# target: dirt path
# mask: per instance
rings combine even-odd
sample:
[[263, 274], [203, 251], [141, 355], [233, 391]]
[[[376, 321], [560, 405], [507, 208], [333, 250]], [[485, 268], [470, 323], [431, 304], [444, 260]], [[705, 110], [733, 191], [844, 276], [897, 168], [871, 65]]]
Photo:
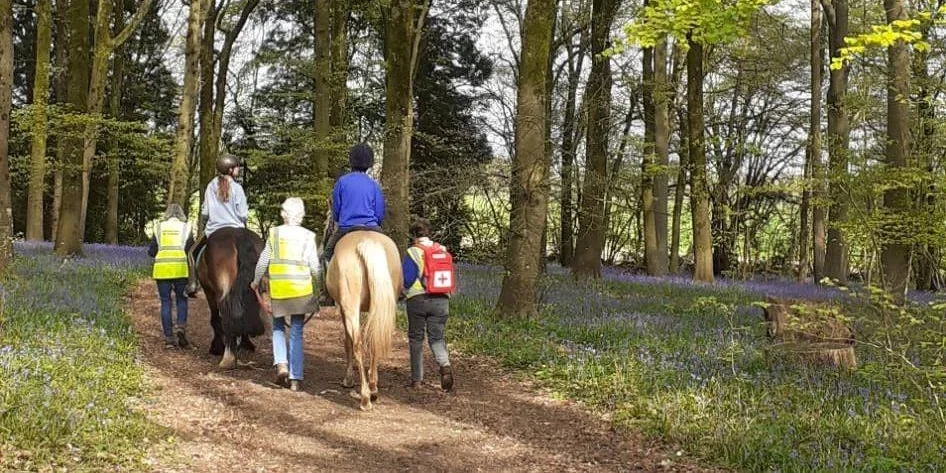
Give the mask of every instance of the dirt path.
[[147, 408], [154, 421], [172, 430], [177, 441], [156, 454], [152, 471], [246, 472], [313, 471], [707, 471], [669, 460], [673, 455], [638, 438], [613, 431], [603, 422], [574, 405], [549, 399], [530, 386], [512, 378], [487, 361], [454, 354], [455, 388], [449, 395], [439, 392], [439, 378], [427, 351], [425, 371], [433, 384], [419, 391], [406, 388], [409, 375], [406, 337], [398, 333], [393, 354], [380, 368], [380, 398], [372, 412], [360, 412], [356, 402], [340, 384], [345, 369], [340, 320], [333, 316], [318, 317], [305, 326], [305, 391], [296, 393], [272, 385], [271, 339], [268, 333], [254, 340], [258, 350], [240, 359], [256, 363], [227, 372], [217, 369], [218, 358], [207, 354], [210, 340], [209, 313], [204, 299], [190, 301], [189, 335], [196, 348], [189, 350], [163, 349], [158, 303], [153, 282], [144, 282], [132, 293], [127, 301], [141, 342], [142, 361], [157, 392]]

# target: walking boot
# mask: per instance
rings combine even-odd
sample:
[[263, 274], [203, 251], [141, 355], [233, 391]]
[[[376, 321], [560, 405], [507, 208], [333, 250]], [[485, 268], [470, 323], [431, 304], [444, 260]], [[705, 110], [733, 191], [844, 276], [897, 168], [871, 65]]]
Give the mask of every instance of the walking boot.
[[441, 385], [442, 391], [448, 392], [452, 390], [454, 381], [453, 378], [452, 367], [449, 365], [440, 367]]
[[177, 343], [178, 347], [185, 349], [190, 347], [189, 342], [186, 337], [185, 330], [183, 327], [178, 327], [176, 331]]
[[301, 380], [291, 380], [290, 383], [290, 390], [294, 392], [297, 392], [302, 390], [301, 384]]

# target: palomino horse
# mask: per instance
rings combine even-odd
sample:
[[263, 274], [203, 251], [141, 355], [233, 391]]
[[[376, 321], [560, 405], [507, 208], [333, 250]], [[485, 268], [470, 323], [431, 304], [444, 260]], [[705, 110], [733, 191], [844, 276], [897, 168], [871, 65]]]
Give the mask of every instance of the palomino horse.
[[[371, 231], [354, 231], [342, 237], [338, 242], [326, 272], [325, 282], [327, 289], [339, 308], [345, 332], [345, 342], [347, 365], [343, 386], [353, 388], [354, 365], [357, 361], [360, 378], [360, 406], [363, 411], [372, 409], [371, 402], [377, 400], [378, 364], [390, 351], [395, 328], [396, 304], [403, 286], [403, 282], [398, 250], [393, 241], [384, 234]], [[367, 376], [365, 369], [365, 354], [369, 358]], [[362, 324], [361, 313], [366, 311], [366, 318]]]
[[220, 368], [231, 369], [236, 366], [236, 353], [238, 346], [252, 352], [255, 348], [248, 337], [263, 335], [265, 329], [260, 313], [259, 302], [250, 287], [258, 259], [263, 247], [263, 241], [257, 234], [245, 228], [225, 227], [212, 233], [197, 264], [198, 279], [204, 291], [211, 313], [211, 325], [215, 333], [209, 350], [212, 355], [224, 355], [219, 364]]

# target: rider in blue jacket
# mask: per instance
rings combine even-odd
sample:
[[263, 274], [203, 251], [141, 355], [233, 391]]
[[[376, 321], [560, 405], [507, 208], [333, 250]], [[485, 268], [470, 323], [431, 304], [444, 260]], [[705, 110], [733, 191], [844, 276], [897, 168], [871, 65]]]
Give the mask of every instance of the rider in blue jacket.
[[[385, 215], [385, 200], [380, 185], [365, 172], [374, 164], [373, 150], [367, 144], [359, 143], [350, 148], [349, 161], [352, 171], [338, 179], [334, 187], [332, 197], [332, 213], [337, 229], [326, 241], [323, 253], [323, 273], [331, 260], [336, 243], [343, 235], [356, 230], [368, 230], [382, 232], [381, 226]], [[319, 306], [333, 306], [334, 302], [328, 293], [325, 284], [321, 284]], [[324, 281], [324, 275], [318, 279]]]

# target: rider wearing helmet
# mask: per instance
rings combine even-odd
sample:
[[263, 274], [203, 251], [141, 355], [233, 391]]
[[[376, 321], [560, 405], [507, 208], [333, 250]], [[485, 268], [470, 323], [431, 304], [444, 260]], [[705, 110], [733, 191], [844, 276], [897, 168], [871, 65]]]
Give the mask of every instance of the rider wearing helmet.
[[[349, 161], [352, 171], [338, 179], [334, 187], [332, 197], [332, 214], [337, 230], [326, 240], [323, 255], [322, 274], [318, 280], [324, 281], [324, 271], [333, 255], [335, 246], [341, 237], [354, 230], [368, 230], [382, 232], [381, 226], [385, 213], [385, 200], [380, 185], [365, 172], [374, 164], [373, 150], [367, 144], [359, 143], [350, 148]], [[319, 306], [333, 306], [334, 302], [328, 293], [324, 282], [321, 287]]]
[[188, 260], [191, 267], [189, 284], [187, 290], [189, 295], [193, 297], [199, 288], [197, 278], [195, 256], [199, 254], [211, 234], [218, 229], [226, 227], [234, 227], [245, 228], [248, 216], [248, 207], [245, 193], [241, 185], [235, 179], [240, 173], [241, 165], [235, 156], [227, 154], [218, 158], [216, 164], [217, 175], [206, 187], [201, 207], [201, 222], [204, 222], [204, 233], [193, 247], [188, 256]]

